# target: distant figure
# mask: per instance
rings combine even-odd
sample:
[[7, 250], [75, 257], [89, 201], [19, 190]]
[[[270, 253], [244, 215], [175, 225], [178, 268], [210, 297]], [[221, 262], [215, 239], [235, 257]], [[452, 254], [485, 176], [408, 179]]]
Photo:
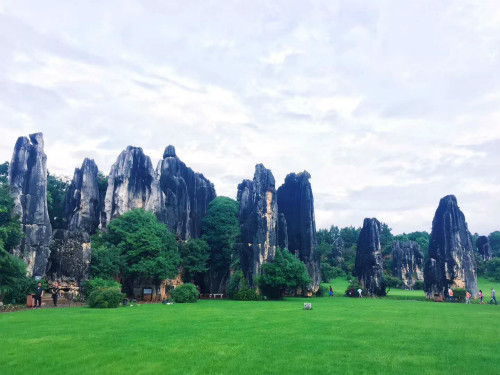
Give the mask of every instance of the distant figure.
[[359, 297], [359, 298], [363, 298], [362, 293], [362, 289], [360, 288], [356, 291], [358, 291]]
[[199, 300], [201, 297], [201, 290], [199, 285], [196, 285], [196, 287], [198, 292]]
[[60, 293], [59, 284], [56, 282], [54, 285], [54, 287], [52, 287], [51, 292], [54, 306], [58, 307], [57, 306], [57, 302], [59, 294]]
[[470, 304], [470, 301], [471, 295], [467, 290], [466, 292], [466, 304]]
[[491, 290], [491, 297], [490, 304], [493, 304], [494, 301], [496, 306], [498, 304], [496, 298], [496, 293], [494, 289], [492, 287]]
[[352, 297], [353, 297], [354, 293], [354, 291], [352, 287], [349, 292], [349, 296]]
[[38, 285], [36, 289], [35, 290], [35, 305], [34, 307], [36, 308], [38, 304], [38, 307], [41, 307], [41, 300], [43, 296], [44, 292], [43, 288], [41, 283], [38, 283]]
[[454, 302], [454, 298], [452, 289], [450, 288], [448, 288], [448, 302]]
[[333, 297], [333, 290], [331, 285], [329, 288], [329, 296], [332, 297]]
[[485, 304], [485, 302], [483, 300], [484, 295], [483, 294], [482, 290], [479, 290], [480, 304]]

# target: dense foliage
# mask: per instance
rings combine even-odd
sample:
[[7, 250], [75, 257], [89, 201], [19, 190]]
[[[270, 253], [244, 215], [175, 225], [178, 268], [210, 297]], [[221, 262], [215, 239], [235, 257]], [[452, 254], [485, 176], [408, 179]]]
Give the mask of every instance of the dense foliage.
[[197, 302], [199, 295], [198, 291], [195, 285], [190, 283], [186, 283], [181, 285], [170, 291], [170, 295], [173, 301], [177, 303], [190, 303]]
[[94, 250], [92, 258], [91, 271], [92, 275], [110, 279], [114, 274], [120, 277], [126, 291], [131, 293], [134, 280], [145, 279], [151, 280], [158, 289], [162, 280], [168, 278], [173, 278], [177, 277], [180, 260], [175, 237], [164, 224], [159, 222], [154, 214], [140, 209], [128, 212], [112, 220], [107, 227], [107, 231], [100, 233], [92, 237], [92, 246]]
[[182, 277], [184, 282], [193, 282], [198, 277], [202, 276], [202, 274], [208, 270], [208, 262], [210, 255], [210, 249], [206, 241], [202, 239], [192, 239], [186, 242], [179, 242], [179, 252], [181, 259], [181, 264], [183, 269], [183, 273]]
[[286, 290], [295, 290], [300, 289], [305, 290], [311, 281], [309, 277], [304, 263], [286, 249], [282, 250], [278, 248], [273, 261], [262, 265], [262, 273], [258, 280], [258, 284], [262, 294], [270, 299], [281, 299], [285, 294]]
[[228, 298], [236, 300], [248, 301], [253, 300], [260, 300], [259, 296], [255, 290], [249, 288], [246, 280], [243, 275], [243, 273], [241, 270], [233, 273], [228, 284], [227, 293]]
[[240, 235], [240, 227], [238, 219], [239, 205], [235, 200], [223, 196], [215, 198], [209, 205], [208, 213], [203, 220], [202, 227], [203, 238], [207, 243], [210, 249], [210, 257], [209, 259], [210, 269], [216, 272], [228, 272], [231, 267], [234, 268], [238, 263], [239, 257], [236, 246], [237, 240]]
[[83, 284], [83, 293], [87, 298], [91, 294], [96, 290], [106, 288], [114, 288], [118, 290], [121, 290], [121, 284], [114, 280], [107, 279], [103, 279], [98, 277], [87, 281]]
[[48, 212], [51, 224], [53, 229], [60, 229], [66, 227], [66, 218], [64, 212], [64, 208], [66, 193], [69, 187], [69, 183], [61, 178], [51, 174], [49, 171], [47, 178], [47, 200]]
[[116, 308], [120, 305], [125, 295], [121, 293], [118, 288], [114, 287], [109, 287], [107, 288], [99, 288], [93, 291], [89, 296], [87, 302], [90, 308]]

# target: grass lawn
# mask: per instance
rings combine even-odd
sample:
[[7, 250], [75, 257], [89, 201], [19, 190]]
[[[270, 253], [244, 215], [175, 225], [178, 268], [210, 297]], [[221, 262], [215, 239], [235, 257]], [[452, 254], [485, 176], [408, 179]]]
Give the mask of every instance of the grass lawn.
[[[193, 304], [160, 305], [155, 304], [104, 310], [77, 308], [43, 309], [0, 314], [0, 366], [2, 375], [19, 374], [201, 374], [377, 374], [500, 374], [500, 306], [455, 304], [368, 298], [325, 297], [312, 299], [292, 298], [277, 302], [203, 301]], [[304, 301], [313, 302], [313, 311], [302, 310]]]

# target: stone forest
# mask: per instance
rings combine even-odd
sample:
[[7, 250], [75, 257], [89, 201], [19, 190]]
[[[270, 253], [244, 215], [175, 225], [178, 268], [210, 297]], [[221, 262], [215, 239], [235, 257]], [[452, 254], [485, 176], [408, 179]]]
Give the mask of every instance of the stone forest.
[[[10, 251], [26, 263], [29, 275], [59, 283], [62, 287], [77, 291], [89, 277], [92, 255], [92, 236], [105, 231], [112, 220], [132, 210], [141, 209], [152, 213], [174, 233], [178, 243], [202, 237], [202, 224], [211, 203], [217, 196], [215, 186], [202, 174], [194, 171], [180, 160], [173, 145], [166, 146], [162, 159], [154, 169], [150, 157], [139, 147], [128, 146], [118, 156], [106, 179], [92, 159], [86, 157], [75, 171], [64, 198], [62, 211], [64, 226], [53, 230], [49, 218], [47, 198], [47, 160], [42, 132], [17, 139], [8, 172], [9, 191], [14, 201], [14, 214], [19, 216], [23, 234], [21, 243]], [[290, 173], [278, 187], [271, 171], [261, 164], [257, 164], [252, 178], [244, 180], [237, 186], [238, 218], [240, 233], [236, 246], [240, 261], [236, 267], [227, 265], [226, 269], [208, 269], [196, 280], [201, 293], [226, 294], [231, 274], [241, 271], [249, 288], [257, 288], [256, 280], [260, 277], [264, 265], [274, 261], [278, 249], [285, 249], [304, 264], [310, 280], [302, 294], [318, 291], [322, 277], [314, 208], [314, 199], [308, 172]], [[473, 239], [455, 196], [447, 195], [440, 200], [433, 219], [428, 248], [423, 250], [417, 242], [410, 240], [397, 240], [392, 243], [392, 272], [404, 288], [411, 289], [418, 283], [422, 283], [429, 299], [435, 295], [448, 296], [448, 288], [466, 288], [474, 298], [478, 294], [477, 269]], [[360, 286], [373, 295], [385, 295], [384, 263], [381, 245], [381, 222], [375, 218], [365, 218], [357, 242], [353, 274], [357, 277]], [[484, 260], [492, 259], [491, 247], [487, 236], [479, 236], [476, 241], [478, 250]], [[338, 237], [332, 245], [333, 255], [338, 264], [343, 259], [344, 241]], [[141, 288], [152, 285], [152, 281], [142, 278], [128, 291], [139, 298]], [[167, 286], [176, 286], [181, 282], [179, 276], [162, 281], [162, 294]]]

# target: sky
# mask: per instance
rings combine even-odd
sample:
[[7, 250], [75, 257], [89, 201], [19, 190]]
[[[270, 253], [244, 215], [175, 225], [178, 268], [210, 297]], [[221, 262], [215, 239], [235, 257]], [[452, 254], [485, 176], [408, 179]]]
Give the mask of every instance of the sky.
[[374, 217], [389, 224], [394, 233], [429, 230], [440, 198], [454, 193], [473, 233], [485, 234], [500, 229], [500, 8], [495, 1], [208, 1], [47, 1], [0, 0], [0, 161], [10, 160], [16, 139], [34, 132], [43, 132], [49, 172], [70, 178], [85, 157], [93, 158], [106, 175], [121, 151], [129, 145], [142, 147], [155, 166], [167, 145], [174, 145], [181, 160], [214, 182], [217, 194], [235, 198], [238, 183], [253, 176], [255, 164], [262, 163], [273, 172], [278, 188], [288, 173], [306, 170], [311, 174], [317, 227], [361, 225], [365, 217]]

